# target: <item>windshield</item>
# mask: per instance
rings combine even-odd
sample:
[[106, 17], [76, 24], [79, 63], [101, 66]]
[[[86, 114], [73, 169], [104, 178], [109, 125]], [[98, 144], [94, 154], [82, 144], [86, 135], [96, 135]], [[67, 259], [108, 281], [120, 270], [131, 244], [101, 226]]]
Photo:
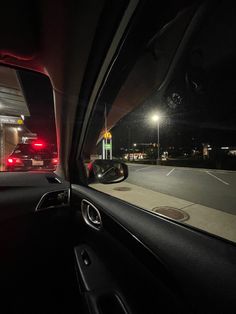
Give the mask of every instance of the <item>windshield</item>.
[[47, 155], [57, 154], [55, 145], [46, 144], [42, 144], [42, 147], [40, 142], [38, 145], [40, 146], [37, 146], [37, 142], [35, 146], [35, 144], [18, 144], [14, 150], [12, 154], [16, 155], [20, 155], [39, 154], [49, 154]]
[[5, 67], [0, 67], [0, 171], [14, 172], [19, 171], [54, 171], [58, 165], [56, 138], [56, 134], [54, 114], [52, 88], [49, 80], [46, 76], [26, 71], [19, 71]]

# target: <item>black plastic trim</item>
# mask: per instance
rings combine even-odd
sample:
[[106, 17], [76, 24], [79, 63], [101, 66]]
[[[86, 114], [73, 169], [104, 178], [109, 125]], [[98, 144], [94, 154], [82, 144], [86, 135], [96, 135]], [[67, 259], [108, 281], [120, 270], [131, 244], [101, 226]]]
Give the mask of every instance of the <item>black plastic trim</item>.
[[196, 312], [201, 312], [203, 305], [208, 313], [212, 313], [222, 311], [229, 313], [236, 305], [235, 293], [236, 287], [236, 245], [228, 241], [184, 225], [163, 218], [110, 196], [86, 187], [72, 185], [73, 192], [79, 197], [88, 199], [99, 208], [99, 210], [107, 215], [124, 229], [130, 233], [141, 245], [149, 250], [154, 255], [163, 262], [167, 269], [176, 281], [180, 285], [184, 295], [195, 308]]

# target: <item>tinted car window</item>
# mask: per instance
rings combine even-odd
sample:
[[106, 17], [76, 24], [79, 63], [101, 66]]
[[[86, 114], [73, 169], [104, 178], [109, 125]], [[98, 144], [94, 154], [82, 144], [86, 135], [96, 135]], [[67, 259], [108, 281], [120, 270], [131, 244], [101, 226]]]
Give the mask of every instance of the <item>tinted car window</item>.
[[[127, 35], [128, 44], [124, 45], [122, 52], [116, 62], [116, 68], [112, 69], [100, 96], [96, 109], [93, 114], [87, 142], [84, 147], [84, 159], [86, 164], [95, 159], [116, 159], [125, 161], [129, 168], [129, 176], [127, 180], [116, 185], [90, 184], [93, 188], [133, 204], [153, 213], [206, 231], [232, 241], [236, 241], [236, 196], [235, 192], [236, 182], [236, 106], [235, 78], [236, 68], [236, 32], [235, 7], [233, 1], [226, 2], [206, 2], [198, 6], [185, 8], [160, 26], [153, 16], [153, 7], [146, 15], [147, 24], [142, 24], [142, 33], [138, 28]], [[147, 41], [142, 37], [145, 32]], [[132, 50], [134, 44], [136, 49]]]
[[55, 147], [50, 145], [46, 145], [46, 147], [42, 148], [35, 148], [33, 144], [21, 144], [17, 145], [13, 152], [14, 155], [19, 154], [25, 154], [23, 155], [32, 154], [48, 154], [48, 155], [52, 154], [56, 154], [56, 149]]

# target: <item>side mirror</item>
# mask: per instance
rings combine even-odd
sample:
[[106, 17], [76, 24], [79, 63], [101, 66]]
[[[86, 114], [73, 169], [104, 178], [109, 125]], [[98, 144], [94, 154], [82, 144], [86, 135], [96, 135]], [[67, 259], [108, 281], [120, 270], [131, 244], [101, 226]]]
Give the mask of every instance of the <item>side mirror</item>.
[[118, 183], [124, 181], [128, 176], [128, 168], [126, 164], [119, 161], [111, 160], [96, 160], [91, 163], [90, 163], [88, 167], [89, 171], [89, 180], [93, 182], [95, 181], [100, 183], [107, 184]]

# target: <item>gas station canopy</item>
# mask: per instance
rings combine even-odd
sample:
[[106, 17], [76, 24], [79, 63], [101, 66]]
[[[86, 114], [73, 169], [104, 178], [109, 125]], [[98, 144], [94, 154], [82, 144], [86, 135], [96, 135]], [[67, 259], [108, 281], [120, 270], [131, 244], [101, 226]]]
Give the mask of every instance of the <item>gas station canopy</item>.
[[6, 159], [16, 145], [18, 143], [22, 141], [22, 133], [28, 130], [24, 125], [24, 117], [30, 116], [30, 114], [23, 91], [17, 71], [13, 69], [1, 66], [0, 69], [0, 171], [6, 171]]
[[18, 75], [16, 70], [10, 68], [4, 67], [0, 67], [0, 116], [16, 116], [18, 117], [22, 115], [26, 116], [30, 116], [29, 110], [24, 96]]

